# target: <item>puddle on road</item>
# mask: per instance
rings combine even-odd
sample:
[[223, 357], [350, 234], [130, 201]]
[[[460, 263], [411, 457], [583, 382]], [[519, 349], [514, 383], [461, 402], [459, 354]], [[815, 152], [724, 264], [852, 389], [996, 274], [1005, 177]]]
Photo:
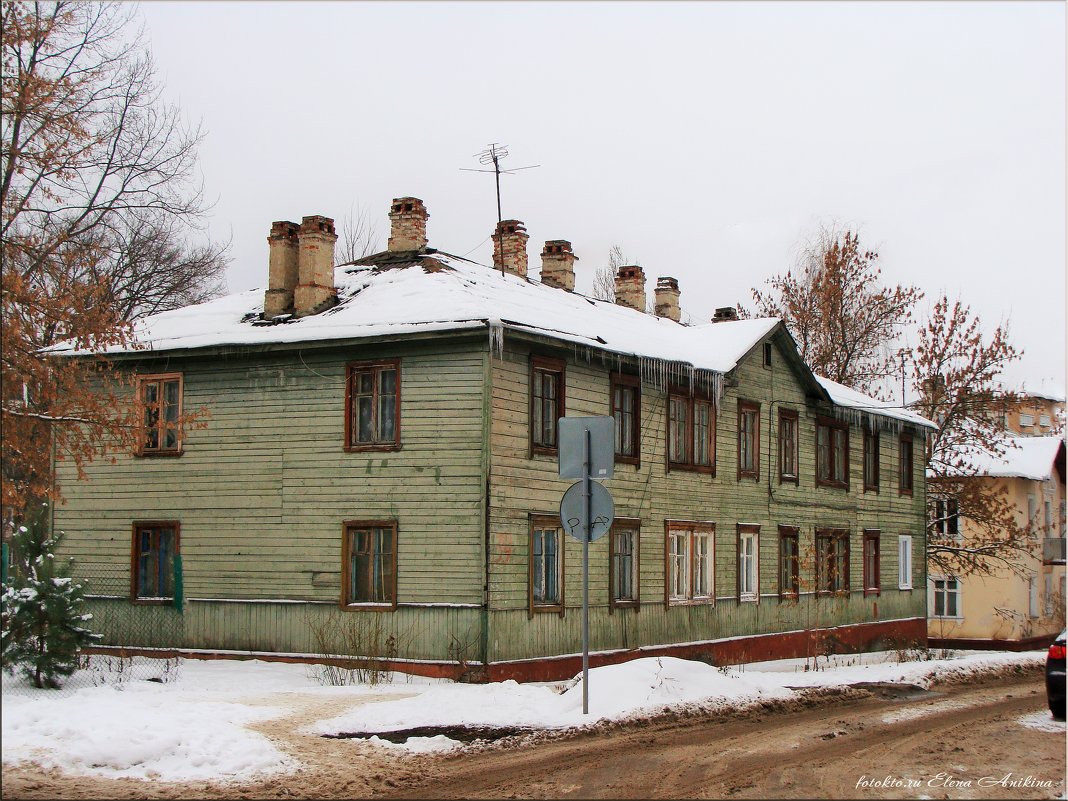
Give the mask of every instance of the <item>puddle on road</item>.
[[428, 726], [382, 732], [346, 732], [322, 735], [327, 738], [340, 739], [367, 739], [375, 737], [399, 744], [405, 744], [410, 737], [424, 737], [429, 738], [442, 735], [450, 739], [465, 743], [472, 743], [478, 741], [496, 741], [510, 737], [533, 733], [536, 729], [521, 727], [440, 726]]

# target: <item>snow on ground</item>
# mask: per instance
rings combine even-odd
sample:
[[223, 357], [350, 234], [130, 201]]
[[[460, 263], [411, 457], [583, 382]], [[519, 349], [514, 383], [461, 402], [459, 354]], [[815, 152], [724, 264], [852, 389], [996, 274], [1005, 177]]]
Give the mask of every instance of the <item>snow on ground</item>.
[[[863, 682], [887, 682], [928, 686], [935, 677], [959, 676], [1005, 666], [1043, 664], [1044, 652], [1012, 653], [972, 652], [927, 661], [897, 662], [897, 653], [831, 657], [814, 670], [802, 659], [725, 668], [669, 657], [640, 659], [590, 670], [588, 715], [582, 715], [582, 682], [523, 684], [509, 681], [480, 686], [400, 676], [385, 685], [324, 686], [309, 666], [257, 661], [183, 661], [171, 680], [160, 682], [128, 679], [109, 684], [105, 674], [96, 674], [95, 684], [76, 674], [65, 693], [29, 688], [23, 680], [3, 676], [2, 757], [5, 764], [26, 760], [80, 774], [178, 781], [201, 779], [234, 780], [297, 768], [297, 763], [249, 726], [296, 712], [310, 699], [348, 710], [307, 726], [307, 733], [386, 732], [428, 726], [484, 726], [508, 728], [558, 729], [646, 715], [677, 706], [738, 707], [793, 695], [796, 687], [836, 687]], [[409, 738], [402, 746], [374, 736], [368, 742], [409, 753], [425, 753], [459, 747], [459, 743], [440, 735]], [[1038, 715], [1019, 720], [1022, 725], [1041, 727]]]
[[1056, 720], [1049, 714], [1045, 712], [1040, 712], [1023, 716], [1017, 719], [1018, 723], [1025, 727], [1064, 735], [1066, 731], [1066, 722], [1063, 720]]

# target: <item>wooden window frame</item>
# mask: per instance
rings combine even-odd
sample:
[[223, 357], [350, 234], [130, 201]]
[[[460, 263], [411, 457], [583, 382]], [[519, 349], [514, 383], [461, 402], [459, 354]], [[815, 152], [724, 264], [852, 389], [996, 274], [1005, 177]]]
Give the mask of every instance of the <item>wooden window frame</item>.
[[139, 554], [139, 535], [141, 530], [152, 528], [174, 528], [174, 556], [181, 556], [181, 525], [179, 520], [148, 520], [146, 521], [133, 521], [131, 529], [131, 572], [130, 599], [131, 603], [142, 605], [170, 605], [174, 603], [174, 597], [151, 597], [141, 598], [138, 593], [138, 588], [140, 575]]
[[[900, 496], [912, 496], [914, 491], [915, 477], [915, 456], [914, 439], [911, 434], [901, 434], [899, 438], [899, 469], [898, 473], [899, 483], [898, 491]], [[906, 470], [906, 442], [908, 455]]]
[[[848, 596], [851, 590], [850, 575], [850, 538], [848, 529], [830, 528], [817, 528], [815, 534], [815, 554], [816, 596], [822, 597]], [[829, 586], [835, 576], [827, 576], [827, 567], [824, 563], [824, 555], [821, 551], [821, 544], [826, 541], [833, 543], [830, 553], [838, 562], [839, 551], [835, 544], [840, 544], [841, 551], [844, 555], [844, 572], [838, 571], [839, 587]]]
[[[914, 585], [912, 580], [913, 562], [913, 536], [910, 534], [900, 534], [898, 537], [898, 589], [902, 591], [910, 591], [914, 589]], [[905, 573], [902, 568], [901, 560], [902, 544], [907, 540], [908, 542], [908, 560], [907, 583], [902, 580]]]
[[[184, 404], [184, 378], [181, 372], [141, 375], [137, 377], [136, 388], [137, 400], [141, 410], [140, 418], [142, 429], [140, 443], [134, 451], [136, 457], [172, 457], [181, 456], [184, 451], [184, 433], [181, 421]], [[162, 446], [165, 428], [162, 412], [162, 403], [163, 383], [177, 381], [178, 387], [177, 415], [178, 421], [175, 427], [177, 445], [173, 448], [166, 448]], [[158, 384], [157, 396], [160, 400], [155, 427], [159, 446], [153, 448], [144, 443], [149, 429], [144, 418], [147, 407], [144, 398], [145, 387], [149, 384]]]
[[[535, 614], [554, 613], [564, 618], [565, 608], [565, 533], [558, 515], [532, 514], [528, 518], [528, 619], [532, 619]], [[536, 528], [555, 528], [557, 532], [557, 564], [558, 602], [550, 604], [534, 602], [534, 532]]]
[[[962, 541], [959, 517], [959, 500], [953, 495], [929, 495], [928, 499], [931, 507], [932, 540], [939, 542], [954, 542], [958, 543]], [[950, 532], [951, 527], [956, 529], [955, 533]]]
[[[668, 472], [675, 470], [703, 473], [715, 477], [716, 469], [717, 422], [718, 418], [717, 410], [712, 398], [702, 393], [693, 392], [677, 387], [669, 387], [665, 412], [666, 438], [665, 456]], [[672, 460], [672, 434], [671, 403], [672, 399], [680, 399], [685, 402], [687, 411], [685, 439], [687, 461], [681, 462]], [[697, 403], [707, 404], [709, 408], [709, 442], [707, 443], [710, 460], [708, 465], [694, 464], [694, 432], [695, 410]]]
[[631, 435], [635, 451], [634, 455], [626, 455], [615, 450], [614, 460], [618, 463], [640, 466], [641, 448], [641, 380], [639, 376], [619, 373], [611, 373], [610, 378], [610, 405], [611, 415], [614, 421], [617, 412], [616, 399], [616, 391], [617, 387], [633, 391], [634, 395], [633, 421], [631, 427]]
[[[933, 575], [929, 577], [931, 589], [930, 604], [930, 617], [934, 619], [959, 620], [964, 617], [962, 606], [963, 587], [960, 577], [948, 575]], [[955, 596], [956, 614], [946, 614], [946, 602], [951, 594]], [[943, 596], [943, 614], [939, 615], [937, 609], [939, 593]], [[952, 591], [945, 584], [951, 581], [957, 585]], [[938, 583], [943, 581], [943, 588], [939, 592]]]
[[[815, 482], [818, 487], [828, 487], [849, 490], [850, 463], [849, 454], [849, 427], [847, 423], [828, 417], [818, 417], [816, 423], [816, 434], [815, 453], [816, 471]], [[819, 437], [821, 427], [829, 430], [828, 439], [829, 452], [828, 456], [832, 475], [835, 458], [835, 439], [833, 432], [837, 430], [844, 432], [842, 448], [843, 452], [843, 472], [844, 478], [840, 480], [835, 478], [821, 479], [820, 474], [821, 460], [820, 456]]]
[[[715, 523], [706, 521], [665, 521], [664, 553], [664, 598], [665, 608], [683, 606], [714, 605], [716, 592], [715, 567], [716, 542], [715, 537]], [[670, 544], [672, 532], [683, 532], [687, 534], [686, 539], [687, 593], [685, 597], [675, 598], [671, 597], [672, 575]], [[694, 596], [694, 589], [696, 576], [694, 540], [698, 537], [707, 537], [710, 547], [708, 558], [708, 568], [709, 591], [708, 595]]]
[[[341, 575], [341, 583], [339, 605], [342, 610], [391, 611], [396, 610], [398, 605], [398, 569], [399, 529], [397, 519], [388, 520], [350, 520], [342, 522]], [[392, 528], [392, 550], [391, 569], [392, 573], [391, 602], [351, 601], [348, 596], [351, 578], [350, 567], [351, 534], [354, 529]]]
[[[640, 546], [641, 540], [640, 519], [634, 518], [616, 518], [609, 533], [609, 614], [620, 608], [640, 609]], [[634, 535], [632, 578], [634, 595], [632, 599], [620, 600], [616, 598], [615, 573], [616, 540], [615, 536], [617, 526], [621, 529], [633, 531]]]
[[[760, 526], [749, 524], [737, 524], [736, 529], [736, 593], [739, 603], [760, 603]], [[741, 545], [743, 536], [750, 536], [754, 536], [754, 591], [743, 595], [742, 590], [742, 550]]]
[[772, 357], [773, 347], [771, 342], [763, 342], [763, 366], [770, 368], [772, 365]]
[[[863, 533], [862, 548], [862, 575], [863, 593], [865, 597], [872, 596], [877, 596], [881, 594], [881, 566], [880, 533], [879, 529], [865, 529]], [[873, 563], [869, 564], [869, 553], [874, 555]]]
[[[401, 411], [402, 377], [400, 358], [368, 360], [351, 362], [346, 365], [345, 436], [344, 451], [349, 452], [379, 452], [396, 451], [401, 449]], [[356, 431], [355, 416], [357, 412], [355, 405], [354, 383], [356, 374], [371, 369], [376, 373], [373, 406], [377, 417], [379, 389], [378, 372], [383, 369], [394, 369], [396, 373], [396, 389], [394, 409], [394, 439], [387, 441], [362, 443], [353, 441]]]
[[[800, 462], [799, 445], [799, 414], [797, 410], [781, 408], [778, 416], [779, 426], [777, 439], [779, 451], [778, 462], [779, 484], [790, 483], [799, 485]], [[784, 472], [783, 430], [783, 420], [791, 420], [793, 432], [792, 441], [794, 466], [794, 472], [791, 474]]]
[[[800, 593], [800, 572], [799, 527], [778, 525], [779, 545], [778, 576], [780, 599], [789, 600], [798, 600]], [[793, 586], [789, 589], [783, 586], [783, 567], [785, 556], [782, 545], [784, 540], [792, 540], [794, 544], [794, 553], [790, 572]]]
[[[754, 401], [746, 400], [738, 400], [737, 429], [737, 479], [750, 478], [759, 482], [760, 464], [760, 404]], [[743, 431], [742, 424], [745, 414], [753, 414], [752, 449], [753, 469], [743, 469], [742, 462], [742, 453]]]
[[[880, 441], [879, 432], [872, 427], [866, 425], [863, 429], [863, 450], [862, 457], [863, 491], [878, 493], [880, 481]], [[874, 454], [873, 475], [869, 473], [869, 458]]]
[[[558, 418], [565, 416], [566, 404], [566, 361], [554, 358], [532, 355], [530, 358], [529, 375], [528, 423], [530, 452], [532, 456], [536, 454], [556, 456], [559, 450], [559, 439]], [[555, 416], [553, 422], [556, 444], [551, 446], [540, 444], [536, 441], [534, 424], [535, 392], [535, 378], [538, 373], [552, 373], [557, 375], [557, 390], [555, 404]]]

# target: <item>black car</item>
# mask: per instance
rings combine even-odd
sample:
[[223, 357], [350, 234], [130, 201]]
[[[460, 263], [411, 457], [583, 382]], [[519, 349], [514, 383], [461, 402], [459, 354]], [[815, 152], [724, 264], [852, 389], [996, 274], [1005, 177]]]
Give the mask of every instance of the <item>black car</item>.
[[1065, 680], [1066, 634], [1063, 630], [1057, 637], [1049, 649], [1046, 662], [1046, 686], [1049, 707], [1054, 717], [1061, 720], [1065, 719], [1066, 707], [1065, 701], [1066, 695]]

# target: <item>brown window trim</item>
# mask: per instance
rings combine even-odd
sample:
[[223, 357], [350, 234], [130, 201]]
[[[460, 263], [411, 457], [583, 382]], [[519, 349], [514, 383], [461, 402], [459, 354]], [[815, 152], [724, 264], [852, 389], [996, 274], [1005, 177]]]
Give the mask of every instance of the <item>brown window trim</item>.
[[[914, 491], [915, 481], [915, 443], [912, 434], [901, 434], [899, 438], [899, 453], [898, 488], [899, 496], [912, 496]], [[906, 487], [904, 483], [905, 474], [903, 461], [904, 445], [905, 441], [909, 443], [910, 463], [910, 468], [908, 473], [909, 479], [909, 485]]]
[[[826, 487], [849, 490], [850, 463], [849, 428], [847, 423], [828, 417], [819, 416], [816, 420], [815, 465], [815, 482], [817, 487]], [[819, 431], [821, 427], [845, 431], [844, 444], [844, 480], [826, 479], [821, 479], [819, 475], [820, 470], [819, 449]], [[832, 447], [828, 456], [833, 466], [834, 452]], [[833, 446], [833, 437], [828, 442]]]
[[[778, 576], [780, 600], [797, 600], [800, 595], [800, 546], [799, 527], [794, 526], [778, 525], [779, 545]], [[786, 589], [782, 584], [782, 543], [783, 539], [793, 539], [795, 555], [792, 572], [795, 580], [795, 586], [791, 589]]]
[[[863, 533], [862, 548], [862, 575], [863, 593], [865, 597], [881, 595], [881, 556], [880, 529], [865, 529]], [[869, 576], [867, 554], [869, 541], [875, 541], [875, 577]]]
[[[760, 599], [760, 526], [751, 524], [736, 524], [736, 596], [739, 603], [759, 603]], [[756, 534], [756, 550], [754, 557], [756, 561], [755, 570], [755, 593], [743, 599], [741, 591], [741, 539], [743, 534]]]
[[[815, 570], [816, 586], [816, 597], [844, 597], [849, 595], [851, 591], [850, 572], [851, 568], [850, 537], [848, 529], [836, 528], [817, 528], [815, 532], [815, 553], [816, 559]], [[844, 542], [846, 569], [843, 585], [839, 590], [822, 590], [823, 578], [822, 571], [825, 569], [819, 547], [820, 540], [827, 538]]]
[[[640, 549], [641, 537], [640, 518], [616, 518], [609, 534], [609, 611], [610, 615], [616, 608], [634, 608], [637, 612], [640, 608]], [[615, 544], [614, 531], [616, 526], [634, 530], [636, 534], [635, 540], [634, 559], [634, 596], [633, 600], [620, 601], [615, 598], [614, 576]]]
[[[799, 443], [799, 412], [793, 409], [780, 408], [778, 417], [779, 421], [778, 440], [779, 455], [778, 462], [779, 484], [790, 483], [799, 485], [800, 462]], [[781, 432], [783, 419], [789, 419], [793, 421], [793, 441], [795, 468], [795, 472], [791, 474], [783, 473], [782, 437]]]
[[[341, 574], [341, 584], [339, 598], [339, 608], [348, 611], [395, 611], [398, 603], [398, 577], [397, 573], [399, 544], [398, 520], [393, 520], [347, 520], [342, 523]], [[350, 582], [350, 561], [348, 557], [350, 546], [351, 528], [392, 528], [393, 533], [392, 564], [392, 603], [349, 601], [347, 595]]]
[[[717, 457], [716, 453], [717, 439], [718, 410], [712, 398], [702, 392], [692, 392], [681, 387], [669, 386], [665, 411], [666, 448], [665, 455], [667, 472], [675, 470], [707, 474], [714, 478], [716, 474]], [[688, 408], [686, 440], [689, 452], [690, 462], [677, 462], [671, 460], [671, 423], [670, 404], [673, 396], [687, 400]], [[695, 400], [710, 405], [710, 435], [709, 452], [711, 463], [707, 465], [693, 464], [693, 433]]]
[[615, 372], [610, 374], [610, 413], [614, 420], [616, 411], [615, 400], [615, 390], [617, 386], [636, 388], [635, 397], [634, 416], [632, 436], [636, 452], [634, 456], [624, 455], [616, 452], [614, 458], [617, 463], [640, 466], [641, 446], [641, 380], [639, 376]]
[[[749, 478], [759, 482], [760, 464], [760, 403], [747, 400], [738, 400], [737, 438], [737, 479]], [[754, 470], [743, 470], [741, 465], [742, 417], [744, 412], [755, 412], [753, 435], [753, 450]]]
[[[715, 569], [716, 547], [715, 523], [708, 521], [692, 521], [671, 520], [665, 521], [664, 554], [664, 603], [666, 608], [689, 606], [714, 606], [716, 594]], [[707, 596], [693, 597], [694, 571], [694, 548], [689, 547], [689, 580], [688, 597], [680, 599], [671, 599], [670, 533], [674, 530], [681, 530], [691, 532], [691, 540], [693, 534], [700, 533], [709, 536], [712, 547], [710, 555], [711, 565], [711, 593]]]
[[529, 444], [531, 456], [537, 454], [554, 456], [558, 455], [559, 431], [557, 426], [557, 446], [547, 446], [535, 444], [534, 435], [534, 376], [536, 371], [541, 371], [557, 373], [559, 377], [557, 390], [556, 405], [556, 419], [565, 416], [566, 404], [566, 361], [561, 359], [531, 355], [528, 376], [529, 385], [528, 414]]
[[[532, 619], [535, 614], [548, 613], [557, 613], [562, 619], [565, 614], [565, 574], [566, 536], [558, 515], [544, 514], [529, 514], [528, 519], [528, 546], [527, 550], [528, 574], [528, 619]], [[559, 533], [558, 552], [558, 576], [559, 602], [555, 604], [535, 604], [533, 596], [534, 575], [533, 548], [533, 534], [535, 527], [539, 525], [546, 528], [551, 527], [557, 528]]]
[[131, 531], [131, 569], [130, 602], [139, 605], [173, 605], [174, 598], [161, 598], [143, 599], [138, 597], [139, 559], [138, 535], [141, 528], [173, 527], [175, 531], [175, 543], [174, 547], [176, 556], [181, 554], [181, 525], [179, 520], [149, 520], [145, 521], [133, 521]]
[[[401, 408], [402, 380], [400, 358], [392, 358], [349, 362], [346, 366], [346, 378], [344, 451], [349, 452], [379, 452], [396, 451], [401, 449]], [[353, 443], [353, 419], [355, 411], [353, 407], [353, 389], [354, 373], [362, 369], [393, 367], [397, 372], [395, 404], [394, 414], [395, 418], [394, 438], [392, 442], [370, 443]]]
[[[143, 386], [148, 383], [178, 380], [178, 407], [177, 444], [175, 448], [165, 449], [161, 447], [152, 449], [145, 446], [143, 434], [139, 445], [134, 452], [134, 456], [142, 458], [173, 457], [181, 456], [184, 452], [184, 433], [181, 421], [184, 404], [184, 378], [181, 372], [139, 375], [136, 382], [137, 403], [142, 407], [140, 418], [142, 430], [145, 431], [143, 409]], [[160, 441], [162, 444], [162, 414], [160, 414], [158, 427], [160, 432]], [[160, 394], [160, 402], [162, 405], [162, 394]]]
[[[872, 426], [864, 425], [863, 431], [862, 472], [863, 491], [879, 493], [880, 475], [880, 439], [879, 432]], [[874, 482], [870, 484], [867, 468], [870, 443], [873, 443], [875, 453], [874, 472]]]

